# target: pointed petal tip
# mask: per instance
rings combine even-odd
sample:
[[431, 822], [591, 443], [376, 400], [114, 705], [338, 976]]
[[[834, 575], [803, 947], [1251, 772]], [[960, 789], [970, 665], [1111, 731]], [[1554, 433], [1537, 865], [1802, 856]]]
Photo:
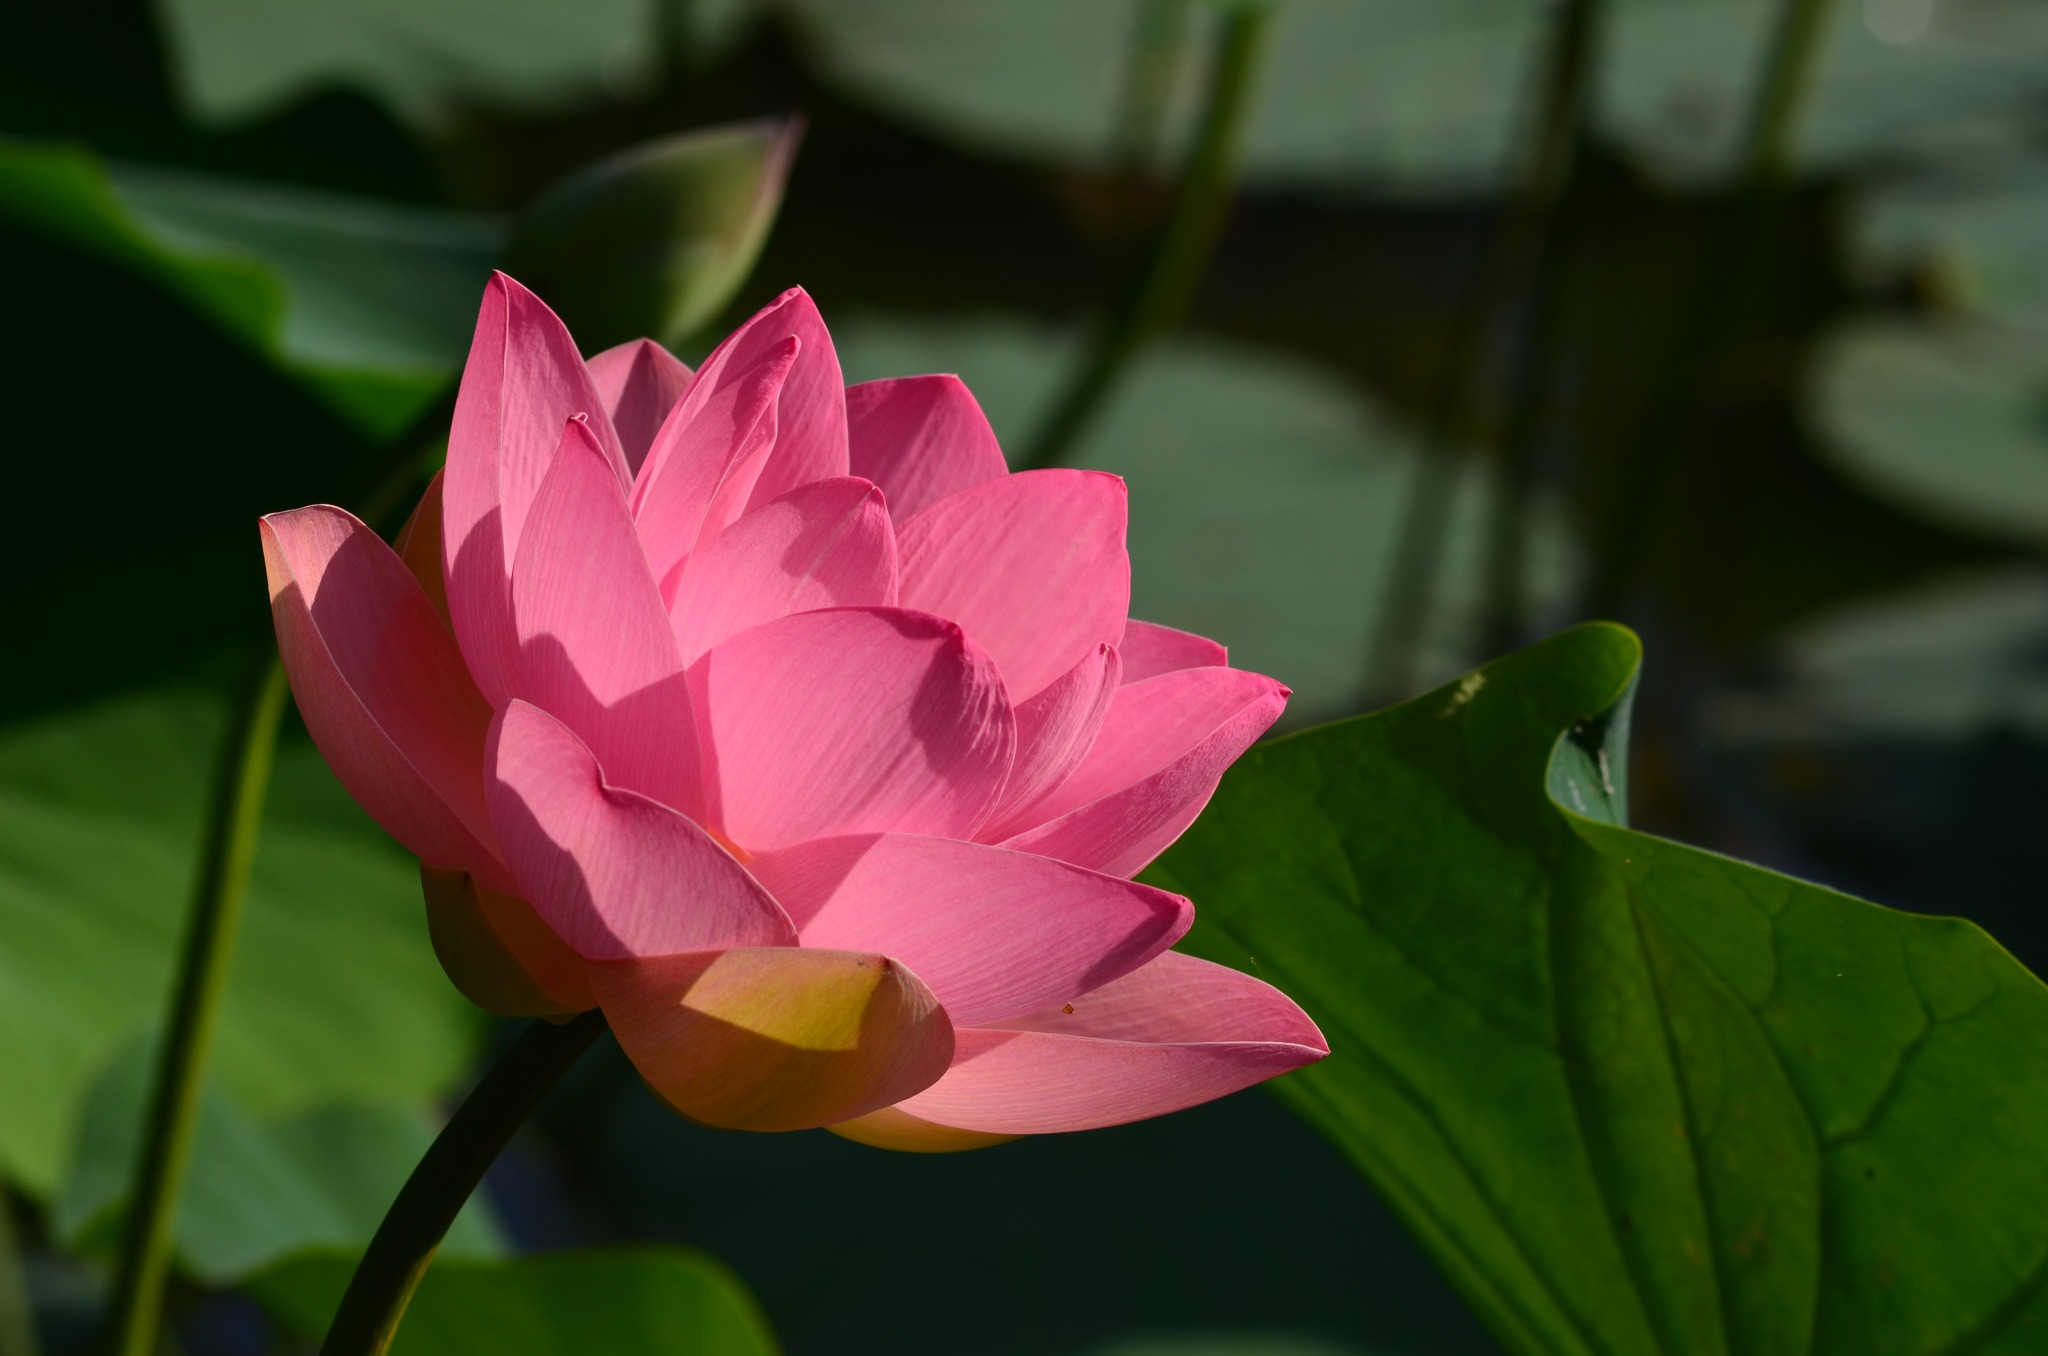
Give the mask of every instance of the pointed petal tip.
[[1163, 1115], [1218, 1098], [1314, 1063], [1329, 1054], [1327, 1041], [1311, 1019], [1279, 989], [1247, 973], [1170, 950], [1140, 969], [1064, 1005], [1015, 1021], [959, 1029], [957, 1055], [945, 1078], [897, 1107], [908, 1116], [961, 1130], [992, 1134], [1033, 1134], [1085, 1130]]

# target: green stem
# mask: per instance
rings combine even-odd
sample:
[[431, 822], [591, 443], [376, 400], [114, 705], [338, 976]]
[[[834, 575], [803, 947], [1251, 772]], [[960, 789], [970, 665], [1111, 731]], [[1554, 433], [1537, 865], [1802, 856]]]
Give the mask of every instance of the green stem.
[[1583, 91], [1589, 84], [1597, 0], [1568, 0], [1561, 11], [1556, 60], [1557, 86], [1551, 99], [1558, 125], [1553, 152], [1558, 162], [1549, 173], [1553, 188], [1515, 370], [1504, 437], [1504, 459], [1493, 499], [1486, 565], [1486, 605], [1481, 628], [1481, 655], [1488, 658], [1511, 650], [1524, 639], [1528, 529], [1538, 482], [1539, 451], [1545, 434], [1553, 425], [1548, 407], [1559, 386], [1579, 224], [1585, 212], [1587, 193], [1573, 172], [1584, 135]]
[[32, 1296], [22, 1268], [12, 1202], [4, 1190], [0, 1190], [0, 1356], [40, 1356], [35, 1330]]
[[1017, 463], [1018, 471], [1060, 464], [1137, 352], [1152, 338], [1176, 324], [1190, 306], [1223, 230], [1235, 182], [1240, 148], [1272, 15], [1265, 3], [1239, 3], [1224, 14], [1211, 65], [1209, 101], [1169, 219], [1137, 281]]
[[267, 656], [236, 707], [216, 783], [198, 883], [179, 964], [169, 1024], [161, 1046], [147, 1124], [116, 1275], [104, 1347], [111, 1356], [148, 1356], [156, 1350], [163, 1295], [172, 1254], [174, 1222], [196, 1131], [206, 1066], [229, 974], [287, 689], [283, 669], [274, 656]]
[[536, 1019], [461, 1104], [399, 1192], [360, 1261], [320, 1350], [322, 1356], [380, 1356], [389, 1349], [411, 1298], [449, 1227], [488, 1169], [543, 1098], [607, 1028], [601, 1011], [590, 1011], [561, 1024]]
[[1736, 182], [1677, 317], [1659, 377], [1641, 422], [1641, 431], [1607, 509], [1594, 553], [1597, 573], [1590, 601], [1595, 615], [1619, 611], [1666, 519], [1683, 440], [1696, 412], [1702, 381], [1721, 349], [1738, 292], [1739, 270], [1763, 224], [1766, 206], [1775, 201], [1789, 175], [1800, 118], [1814, 90], [1831, 0], [1786, 0], [1746, 131]]
[[1179, 74], [1193, 10], [1193, 0], [1141, 0], [1135, 21], [1116, 128], [1114, 154], [1124, 172], [1148, 178], [1158, 170], [1167, 113]]
[[1815, 88], [1823, 33], [1833, 0], [1787, 0], [1745, 138], [1743, 176], [1749, 185], [1784, 181], [1790, 174], [1796, 129]]
[[[208, 820], [200, 875], [177, 972], [168, 1027], [160, 1054], [102, 1346], [106, 1356], [147, 1356], [156, 1350], [165, 1287], [173, 1250], [175, 1218], [191, 1156], [205, 1074], [239, 929], [247, 880], [261, 824], [262, 809], [288, 689], [283, 668], [266, 639], [259, 670], [235, 708], [225, 740]], [[391, 444], [376, 488], [363, 496], [365, 518], [373, 524], [393, 516], [419, 478], [419, 463], [445, 433], [454, 400], [453, 388], [436, 397]]]
[[1593, 25], [1592, 4], [1571, 0], [1560, 8], [1541, 64], [1528, 152], [1519, 183], [1491, 229], [1446, 333], [1435, 394], [1424, 425], [1421, 455], [1398, 530], [1388, 581], [1368, 652], [1364, 707], [1410, 696], [1419, 680], [1420, 653], [1448, 531], [1462, 445], [1478, 422], [1486, 337], [1499, 332], [1537, 286], [1553, 218], [1569, 172], [1588, 70], [1587, 50]]

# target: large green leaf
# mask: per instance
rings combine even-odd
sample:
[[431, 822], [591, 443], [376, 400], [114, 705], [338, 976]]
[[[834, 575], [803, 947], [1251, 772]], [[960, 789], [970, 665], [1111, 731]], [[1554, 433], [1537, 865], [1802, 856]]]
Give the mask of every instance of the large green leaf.
[[[212, 693], [196, 688], [150, 691], [0, 732], [0, 1176], [43, 1198], [52, 1194], [78, 1130], [88, 1089], [126, 1042], [160, 1018], [197, 864], [198, 836], [224, 706]], [[427, 939], [414, 866], [349, 801], [310, 745], [300, 739], [281, 748], [215, 1057], [220, 1082], [248, 1112], [267, 1121], [326, 1103], [363, 1101], [415, 1106], [447, 1088], [466, 1068], [481, 1029], [475, 1014], [441, 975]]]
[[0, 139], [0, 213], [139, 271], [178, 291], [231, 333], [301, 380], [372, 434], [386, 434], [403, 426], [448, 380], [462, 361], [482, 284], [502, 241], [503, 227], [496, 218], [136, 166], [108, 165], [82, 148], [59, 143]]
[[[705, 1255], [679, 1248], [648, 1247], [571, 1253], [501, 1262], [436, 1259], [411, 1303], [392, 1349], [394, 1356], [580, 1356], [595, 1352], [629, 1352], [644, 1356], [776, 1356], [779, 1347], [753, 1299], [730, 1273]], [[296, 1258], [257, 1278], [252, 1287], [263, 1303], [290, 1327], [310, 1337], [323, 1333], [353, 1270], [353, 1255], [327, 1252]]]
[[1283, 1098], [1333, 1138], [1380, 1188], [1511, 1350], [1553, 1353], [1745, 1352], [1936, 1353], [2039, 1351], [2048, 1323], [2048, 991], [1971, 923], [1906, 915], [1622, 827], [1627, 709], [1641, 653], [1633, 635], [1608, 625], [1569, 631], [1403, 706], [1255, 748], [1229, 775], [1208, 812], [1151, 874], [1199, 902], [1193, 950], [1256, 971], [1296, 996], [1326, 1029], [1333, 1057], [1277, 1086]]
[[[230, 1283], [292, 1254], [320, 1247], [360, 1247], [368, 1241], [397, 1192], [433, 1140], [434, 1127], [420, 1110], [380, 1103], [319, 1106], [267, 1124], [246, 1113], [224, 1089], [208, 1086], [176, 1227], [177, 1254], [184, 1269], [207, 1283]], [[61, 1193], [49, 1214], [52, 1226], [70, 1252], [111, 1250], [120, 1226], [146, 1113], [156, 1047], [142, 1039], [121, 1052], [89, 1095], [83, 1128]], [[499, 1249], [487, 1201], [478, 1193], [465, 1205], [441, 1250], [443, 1256], [491, 1256]]]

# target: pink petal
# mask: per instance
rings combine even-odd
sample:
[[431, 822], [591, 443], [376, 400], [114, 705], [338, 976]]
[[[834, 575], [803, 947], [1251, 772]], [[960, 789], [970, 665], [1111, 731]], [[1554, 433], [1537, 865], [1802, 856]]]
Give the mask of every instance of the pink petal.
[[1165, 673], [1190, 668], [1227, 665], [1227, 650], [1221, 644], [1192, 633], [1130, 618], [1118, 648], [1123, 660], [1123, 683], [1130, 684]]
[[804, 946], [883, 953], [910, 966], [937, 996], [957, 1026], [1000, 1021], [1073, 999], [1135, 970], [1176, 942], [1194, 920], [1193, 906], [1177, 895], [1026, 854], [954, 840], [901, 833], [817, 839], [757, 858], [749, 868], [791, 915]]
[[487, 286], [457, 398], [444, 477], [444, 558], [451, 616], [464, 656], [484, 695], [495, 707], [508, 698], [515, 643], [510, 614], [508, 582], [530, 505], [548, 469], [567, 419], [585, 415], [605, 458], [624, 479], [626, 463], [602, 402], [565, 326], [537, 297], [506, 275], [496, 272]]
[[791, 337], [737, 370], [721, 369], [716, 386], [708, 382], [709, 364], [659, 429], [633, 489], [632, 512], [656, 579], [665, 581], [701, 540], [708, 540], [742, 513], [778, 437], [777, 400], [799, 356], [799, 342]]
[[543, 919], [575, 952], [588, 959], [620, 959], [747, 946], [793, 946], [796, 934], [783, 910], [730, 854], [691, 820], [644, 796], [608, 784], [596, 758], [567, 726], [535, 707], [515, 700], [493, 722], [488, 756], [490, 809], [512, 876]]
[[1031, 812], [1046, 822], [1004, 840], [1006, 846], [1052, 856], [1115, 875], [1133, 875], [1175, 840], [1206, 804], [1226, 768], [1281, 715], [1289, 691], [1270, 678], [1240, 670], [1206, 667], [1178, 671], [1119, 688], [1090, 752], [1073, 774]]
[[851, 608], [800, 613], [742, 632], [707, 652], [690, 670], [714, 822], [728, 839], [757, 854], [826, 835], [894, 831], [970, 838], [999, 795], [1015, 752], [1015, 722], [994, 664], [951, 623], [925, 614], [889, 608]]
[[1205, 1102], [1326, 1057], [1329, 1047], [1314, 1023], [1277, 989], [1227, 968], [1169, 951], [1141, 969], [1066, 1005], [1002, 1026], [958, 1030], [955, 1059], [943, 1079], [895, 1107], [907, 1115], [942, 1126], [989, 1134], [1015, 1135], [1092, 1129], [1152, 1117]]
[[847, 414], [843, 376], [833, 343], [814, 302], [802, 288], [791, 288], [750, 319], [707, 359], [700, 376], [709, 375], [716, 363], [737, 364], [776, 346], [787, 335], [800, 341], [800, 353], [778, 398], [776, 445], [755, 487], [749, 507], [762, 505], [814, 480], [849, 475]]
[[690, 369], [654, 340], [642, 338], [607, 349], [589, 360], [588, 367], [594, 386], [620, 440], [622, 452], [629, 471], [637, 475], [657, 431], [680, 398], [691, 375]]
[[976, 400], [956, 375], [928, 375], [873, 381], [846, 388], [845, 397], [849, 431], [849, 463], [851, 472], [883, 487], [895, 522], [902, 523], [935, 502], [974, 485], [1006, 477], [1008, 469], [994, 433]]
[[1121, 668], [1120, 651], [1105, 644], [1017, 709], [1018, 755], [998, 809], [977, 836], [983, 841], [996, 842], [1044, 821], [1034, 809], [1077, 768], [1091, 748], [1119, 686]]
[[804, 1129], [859, 1116], [916, 1092], [944, 1073], [953, 1051], [952, 1025], [932, 994], [906, 966], [879, 955], [798, 948], [768, 948], [595, 963], [590, 968], [595, 990], [620, 1045], [650, 1087], [683, 1116], [718, 1127], [762, 1131]]
[[689, 814], [699, 811], [702, 796], [693, 720], [674, 636], [627, 510], [625, 495], [584, 422], [571, 420], [562, 431], [560, 450], [532, 508], [511, 586], [519, 647], [514, 694], [554, 714], [592, 747], [612, 783], [652, 797]]
[[1129, 601], [1129, 561], [1125, 550], [1126, 492], [1121, 478], [1096, 472], [1054, 469], [1021, 473], [971, 487], [942, 500], [902, 524], [898, 534], [902, 604], [955, 620], [994, 657], [1014, 701], [1026, 701], [1102, 645], [1120, 642]]
[[502, 1016], [569, 1016], [597, 1006], [583, 959], [552, 931], [529, 902], [480, 888], [467, 872], [422, 866], [422, 883], [431, 943], [447, 975], [462, 994], [479, 1007]]
[[658, 577], [665, 580], [678, 560], [749, 507], [764, 504], [811, 480], [847, 475], [846, 426], [843, 381], [831, 340], [809, 296], [792, 288], [723, 340], [699, 369], [653, 444], [636, 489], [634, 509]]
[[894, 535], [881, 492], [871, 483], [851, 476], [816, 481], [750, 511], [686, 560], [670, 610], [684, 664], [692, 663], [707, 649], [737, 632], [791, 613], [845, 605], [893, 605], [897, 597], [897, 567]]
[[497, 858], [483, 793], [483, 752], [490, 710], [479, 695], [447, 630], [403, 562], [375, 533], [340, 508], [318, 506], [265, 517], [260, 526], [279, 650], [307, 728], [343, 786], [386, 831], [431, 866], [470, 870], [498, 889], [510, 884]]
[[825, 1126], [833, 1134], [874, 1147], [904, 1152], [949, 1153], [989, 1147], [1013, 1141], [1020, 1136], [988, 1134], [943, 1126], [916, 1118], [893, 1106], [882, 1108], [855, 1119]]

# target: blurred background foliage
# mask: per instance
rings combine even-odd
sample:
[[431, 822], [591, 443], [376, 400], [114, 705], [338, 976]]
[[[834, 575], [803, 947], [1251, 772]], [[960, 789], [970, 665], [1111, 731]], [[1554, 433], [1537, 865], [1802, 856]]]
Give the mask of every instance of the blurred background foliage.
[[[1617, 615], [1650, 641], [1636, 721], [1636, 823], [1898, 905], [1977, 918], [2037, 971], [2048, 956], [2038, 840], [2048, 761], [2048, 5], [2039, 0], [1839, 0], [1826, 15], [1784, 162], [1743, 178], [1781, 4], [1754, 0], [1285, 0], [1250, 92], [1238, 190], [1180, 325], [1139, 350], [1067, 454], [1130, 479], [1136, 614], [1226, 639], [1237, 662], [1290, 683], [1294, 727], [1383, 705], [1586, 615]], [[1199, 136], [1221, 8], [1193, 0], [110, 0], [13, 8], [0, 43], [0, 254], [14, 486], [1, 545], [15, 644], [0, 685], [0, 1161], [46, 1350], [81, 1351], [90, 1334], [231, 674], [268, 629], [252, 518], [309, 501], [365, 502], [444, 417], [486, 268], [509, 257], [597, 347], [637, 320], [695, 360], [721, 330], [791, 283], [818, 297], [851, 380], [937, 369], [965, 376], [1013, 454], [1037, 439], [1173, 209], [1173, 177]], [[886, 1156], [818, 1134], [766, 1139], [697, 1131], [658, 1108], [614, 1055], [578, 1070], [451, 1241], [450, 1293], [508, 1306], [540, 1352], [577, 1294], [601, 1293], [621, 1329], [773, 1349], [744, 1290], [700, 1254], [665, 1247], [593, 1254], [590, 1277], [550, 1280], [507, 1256], [575, 1244], [694, 1245], [731, 1267], [791, 1353], [988, 1351], [993, 1356], [1327, 1356], [1495, 1349], [1337, 1151], [1259, 1092], [1158, 1122], [942, 1160]], [[178, 1337], [190, 1351], [263, 1351], [317, 1326], [341, 1250], [361, 1240], [494, 1033], [434, 971], [409, 862], [352, 808], [298, 732], [281, 756], [179, 1241]], [[576, 175], [624, 151], [653, 166], [623, 209]], [[632, 316], [637, 275], [717, 281]], [[623, 247], [616, 214], [675, 225]], [[596, 257], [622, 272], [571, 297]]]

